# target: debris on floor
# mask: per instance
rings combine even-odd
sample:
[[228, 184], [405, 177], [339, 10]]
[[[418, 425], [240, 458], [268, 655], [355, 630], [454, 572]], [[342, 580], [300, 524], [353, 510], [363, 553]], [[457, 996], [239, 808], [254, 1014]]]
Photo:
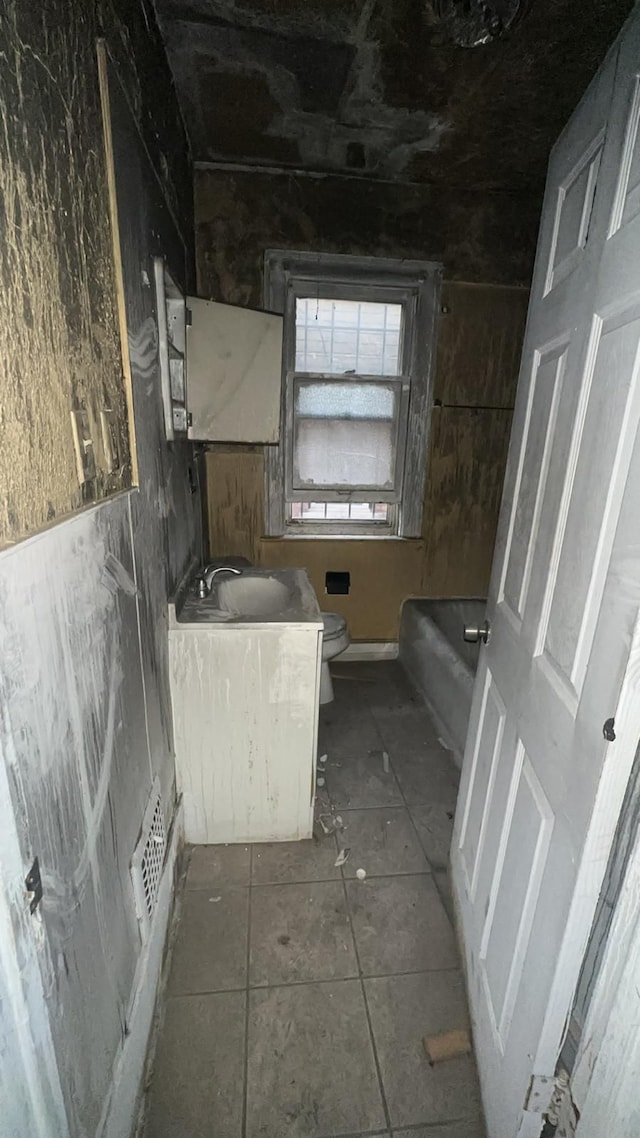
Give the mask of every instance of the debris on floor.
[[319, 816], [318, 820], [325, 834], [326, 835], [330, 835], [343, 828], [343, 821], [341, 816], [326, 813]]
[[334, 867], [338, 868], [345, 864], [349, 857], [351, 852], [350, 848], [344, 848], [340, 850], [340, 851], [334, 863]]
[[469, 1054], [472, 1049], [470, 1034], [467, 1029], [456, 1029], [433, 1036], [424, 1037], [423, 1044], [430, 1066]]
[[384, 774], [390, 774], [390, 763], [389, 754], [384, 750], [374, 750], [370, 751], [370, 755], [373, 760], [380, 760]]
[[367, 874], [365, 868], [359, 868], [356, 872], [356, 876], [358, 880], [363, 882], [366, 878]]

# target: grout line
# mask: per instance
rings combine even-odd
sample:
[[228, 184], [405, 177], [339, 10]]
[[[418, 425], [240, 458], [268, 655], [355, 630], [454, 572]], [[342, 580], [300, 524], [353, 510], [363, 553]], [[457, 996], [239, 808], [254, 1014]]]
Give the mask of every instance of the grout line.
[[249, 1041], [250, 999], [250, 988], [249, 984], [250, 976], [251, 930], [252, 902], [253, 844], [249, 844], [249, 886], [247, 928], [246, 959], [245, 1004], [244, 1060], [243, 1083], [242, 1134], [242, 1138], [246, 1138], [247, 1132], [248, 1090], [248, 1063]]
[[[290, 886], [329, 884], [339, 884], [341, 880], [337, 872], [335, 877], [279, 881], [257, 882], [252, 885], [253, 890]], [[395, 872], [367, 872], [367, 879], [377, 879], [389, 877], [424, 876], [433, 876], [433, 869], [429, 869], [401, 871]], [[349, 844], [349, 836], [345, 834], [344, 844], [347, 848]], [[353, 876], [347, 875], [347, 880], [356, 880], [355, 873]], [[337, 847], [338, 852], [341, 847]]]
[[348, 976], [321, 978], [310, 978], [298, 980], [280, 981], [270, 983], [252, 984], [247, 987], [235, 988], [219, 988], [188, 993], [177, 993], [169, 995], [167, 999], [189, 999], [212, 995], [236, 994], [247, 992], [261, 992], [273, 989], [288, 988], [330, 984], [349, 983], [361, 980], [383, 980], [416, 975], [432, 976], [454, 972], [460, 972], [458, 965], [450, 967], [434, 969], [424, 969], [401, 971], [396, 971], [389, 973], [358, 973]]
[[347, 883], [342, 867], [341, 872], [345, 902], [354, 948], [359, 975], [359, 979], [369, 1033], [370, 1040], [383, 1108], [385, 1116], [387, 1134], [391, 1136], [391, 1125], [390, 1114], [383, 1083], [382, 1074], [373, 1029], [362, 970], [349, 899]]

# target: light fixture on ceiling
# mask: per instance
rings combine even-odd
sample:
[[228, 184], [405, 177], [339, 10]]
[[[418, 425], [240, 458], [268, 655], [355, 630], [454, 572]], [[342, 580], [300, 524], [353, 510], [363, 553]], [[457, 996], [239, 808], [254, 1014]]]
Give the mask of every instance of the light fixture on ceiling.
[[459, 46], [470, 47], [482, 45], [498, 38], [509, 28], [523, 6], [523, 0], [430, 0], [430, 5], [437, 22], [442, 25], [450, 39]]

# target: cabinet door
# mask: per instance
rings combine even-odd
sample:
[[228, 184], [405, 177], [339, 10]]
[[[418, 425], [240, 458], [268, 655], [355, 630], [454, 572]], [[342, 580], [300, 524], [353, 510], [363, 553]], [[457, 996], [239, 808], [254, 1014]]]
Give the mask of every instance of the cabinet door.
[[283, 317], [276, 314], [189, 297], [187, 303], [192, 317], [187, 336], [187, 377], [188, 405], [191, 416], [189, 438], [197, 440], [268, 444], [279, 442], [282, 359]]

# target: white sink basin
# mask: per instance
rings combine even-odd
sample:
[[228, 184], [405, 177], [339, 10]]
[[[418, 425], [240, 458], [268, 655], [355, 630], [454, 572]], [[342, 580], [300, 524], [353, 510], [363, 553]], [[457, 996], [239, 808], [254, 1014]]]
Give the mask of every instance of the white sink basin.
[[180, 625], [222, 624], [227, 626], [242, 625], [260, 626], [264, 624], [322, 623], [316, 596], [305, 571], [298, 569], [259, 569], [251, 567], [243, 570], [240, 575], [219, 573], [213, 580], [210, 593], [205, 597], [199, 597], [195, 588], [195, 576], [189, 580], [171, 609], [170, 619]]
[[290, 587], [274, 577], [260, 577], [248, 575], [223, 577], [221, 574], [214, 582], [212, 590], [213, 602], [220, 611], [246, 618], [262, 618], [286, 611], [290, 600]]

